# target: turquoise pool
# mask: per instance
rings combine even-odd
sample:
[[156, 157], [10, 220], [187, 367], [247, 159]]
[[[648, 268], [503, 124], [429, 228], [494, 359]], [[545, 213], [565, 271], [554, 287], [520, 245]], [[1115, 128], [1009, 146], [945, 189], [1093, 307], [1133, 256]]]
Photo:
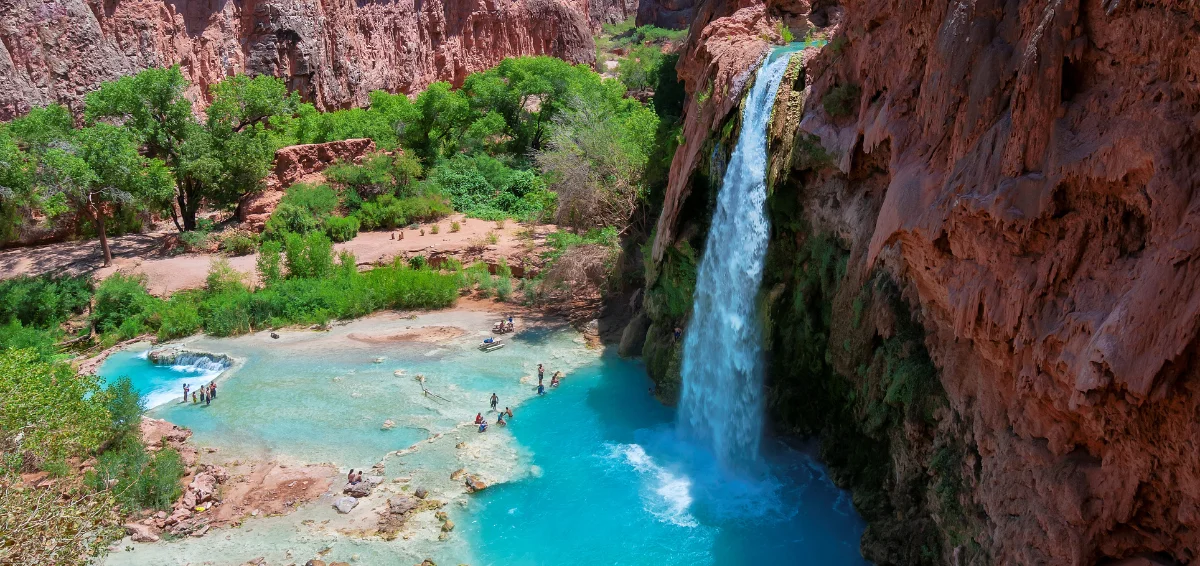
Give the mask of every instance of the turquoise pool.
[[[272, 458], [296, 462], [329, 462], [340, 468], [364, 468], [387, 457], [389, 478], [404, 475], [447, 494], [449, 514], [458, 526], [450, 541], [354, 538], [320, 525], [344, 520], [322, 499], [286, 516], [246, 520], [241, 528], [218, 531], [203, 538], [134, 546], [134, 551], [113, 553], [109, 564], [239, 564], [262, 555], [271, 563], [303, 562], [330, 547], [326, 560], [351, 560], [355, 564], [411, 564], [429, 556], [439, 563], [506, 566], [531, 565], [863, 564], [857, 549], [863, 527], [846, 494], [832, 485], [812, 457], [776, 441], [764, 441], [763, 464], [743, 478], [720, 473], [708, 455], [674, 436], [674, 411], [658, 403], [648, 393], [649, 380], [640, 364], [586, 349], [576, 333], [566, 328], [524, 333], [497, 352], [482, 355], [473, 347], [490, 323], [484, 314], [447, 313], [410, 319], [368, 319], [326, 333], [290, 332], [277, 341], [260, 334], [234, 339], [197, 339], [188, 348], [230, 354], [240, 363], [220, 378], [218, 401], [207, 407], [178, 403], [185, 370], [153, 365], [137, 350], [115, 354], [100, 370], [106, 380], [128, 374], [140, 390], [160, 395], [152, 415], [192, 428], [197, 444], [218, 448], [220, 458]], [[509, 427], [480, 434], [462, 424], [486, 408], [486, 399], [493, 391], [516, 412]], [[448, 472], [464, 466], [500, 480], [481, 493], [455, 499], [449, 492]], [[433, 325], [468, 329], [460, 337], [435, 343], [364, 340]], [[537, 362], [568, 371], [562, 386], [539, 398], [533, 392]], [[429, 447], [400, 457], [388, 453], [428, 440]], [[446, 402], [422, 395], [415, 374]], [[391, 418], [398, 426], [381, 431], [380, 423]]]

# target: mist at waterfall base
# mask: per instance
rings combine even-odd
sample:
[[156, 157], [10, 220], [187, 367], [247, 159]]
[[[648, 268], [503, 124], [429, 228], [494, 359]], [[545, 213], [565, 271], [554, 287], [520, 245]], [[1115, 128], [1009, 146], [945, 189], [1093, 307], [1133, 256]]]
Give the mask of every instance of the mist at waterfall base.
[[763, 369], [762, 336], [757, 310], [757, 302], [769, 237], [769, 223], [765, 212], [766, 130], [778, 87], [790, 57], [772, 57], [760, 68], [746, 100], [741, 130], [717, 196], [717, 203], [698, 272], [692, 315], [684, 338], [682, 370], [683, 389], [679, 405], [678, 424], [680, 434], [710, 449], [722, 471], [749, 477], [762, 476], [759, 460], [763, 418]]

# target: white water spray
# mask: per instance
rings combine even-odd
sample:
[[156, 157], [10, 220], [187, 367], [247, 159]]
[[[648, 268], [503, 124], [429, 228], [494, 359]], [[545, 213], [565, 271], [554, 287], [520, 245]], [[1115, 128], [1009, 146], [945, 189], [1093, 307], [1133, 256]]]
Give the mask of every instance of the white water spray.
[[762, 433], [763, 407], [762, 340], [756, 302], [761, 282], [769, 235], [769, 225], [765, 209], [766, 193], [765, 180], [767, 156], [766, 131], [780, 82], [790, 58], [785, 56], [762, 65], [747, 99], [738, 140], [725, 172], [697, 278], [693, 312], [685, 337], [682, 370], [683, 388], [678, 415], [679, 431], [709, 445], [723, 467], [735, 469], [757, 460]]

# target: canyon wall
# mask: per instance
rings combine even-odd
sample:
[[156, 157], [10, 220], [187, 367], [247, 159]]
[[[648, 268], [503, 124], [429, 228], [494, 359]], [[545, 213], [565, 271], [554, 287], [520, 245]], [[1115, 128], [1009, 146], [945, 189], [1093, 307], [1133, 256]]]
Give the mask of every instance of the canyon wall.
[[[1200, 107], [1200, 8], [1185, 2], [1142, 3], [1107, 0], [966, 1], [923, 3], [844, 0], [829, 46], [797, 56], [797, 68], [780, 96], [772, 132], [772, 249], [763, 291], [771, 333], [771, 411], [777, 428], [820, 435], [835, 479], [854, 488], [856, 505], [870, 523], [862, 544], [865, 556], [882, 564], [1184, 564], [1200, 553], [1200, 390], [1200, 292], [1200, 207], [1194, 200]], [[712, 1], [704, 6], [716, 16], [695, 24], [679, 68], [693, 99], [709, 91], [711, 110], [691, 105], [652, 252], [658, 263], [645, 295], [652, 330], [646, 340], [648, 366], [660, 381], [670, 379], [672, 351], [655, 332], [687, 321], [659, 299], [677, 291], [702, 225], [704, 205], [745, 75], [761, 56], [763, 21], [797, 7]]]
[[591, 32], [602, 23], [623, 20], [636, 12], [635, 0], [383, 0], [379, 2], [295, 0], [0, 0], [0, 121], [27, 112], [29, 108], [60, 101], [78, 110], [84, 95], [100, 83], [150, 67], [178, 64], [193, 85], [188, 97], [202, 105], [209, 85], [236, 73], [280, 75], [306, 99], [325, 109], [364, 105], [370, 90], [412, 93], [437, 80], [461, 81], [467, 74], [488, 68], [507, 56], [546, 54], [579, 63], [593, 63], [595, 55]]

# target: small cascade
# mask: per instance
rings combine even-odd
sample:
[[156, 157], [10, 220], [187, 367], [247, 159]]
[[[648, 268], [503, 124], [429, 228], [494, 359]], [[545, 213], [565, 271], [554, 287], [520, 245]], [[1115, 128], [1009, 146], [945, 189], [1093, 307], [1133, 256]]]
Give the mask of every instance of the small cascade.
[[723, 467], [735, 470], [757, 460], [761, 441], [764, 403], [762, 390], [763, 372], [762, 338], [756, 303], [761, 283], [769, 236], [769, 224], [765, 209], [766, 195], [765, 178], [767, 158], [766, 131], [779, 85], [790, 58], [773, 54], [759, 70], [745, 104], [741, 131], [725, 172], [697, 278], [693, 311], [685, 336], [682, 369], [683, 388], [678, 415], [679, 432], [709, 446]]

